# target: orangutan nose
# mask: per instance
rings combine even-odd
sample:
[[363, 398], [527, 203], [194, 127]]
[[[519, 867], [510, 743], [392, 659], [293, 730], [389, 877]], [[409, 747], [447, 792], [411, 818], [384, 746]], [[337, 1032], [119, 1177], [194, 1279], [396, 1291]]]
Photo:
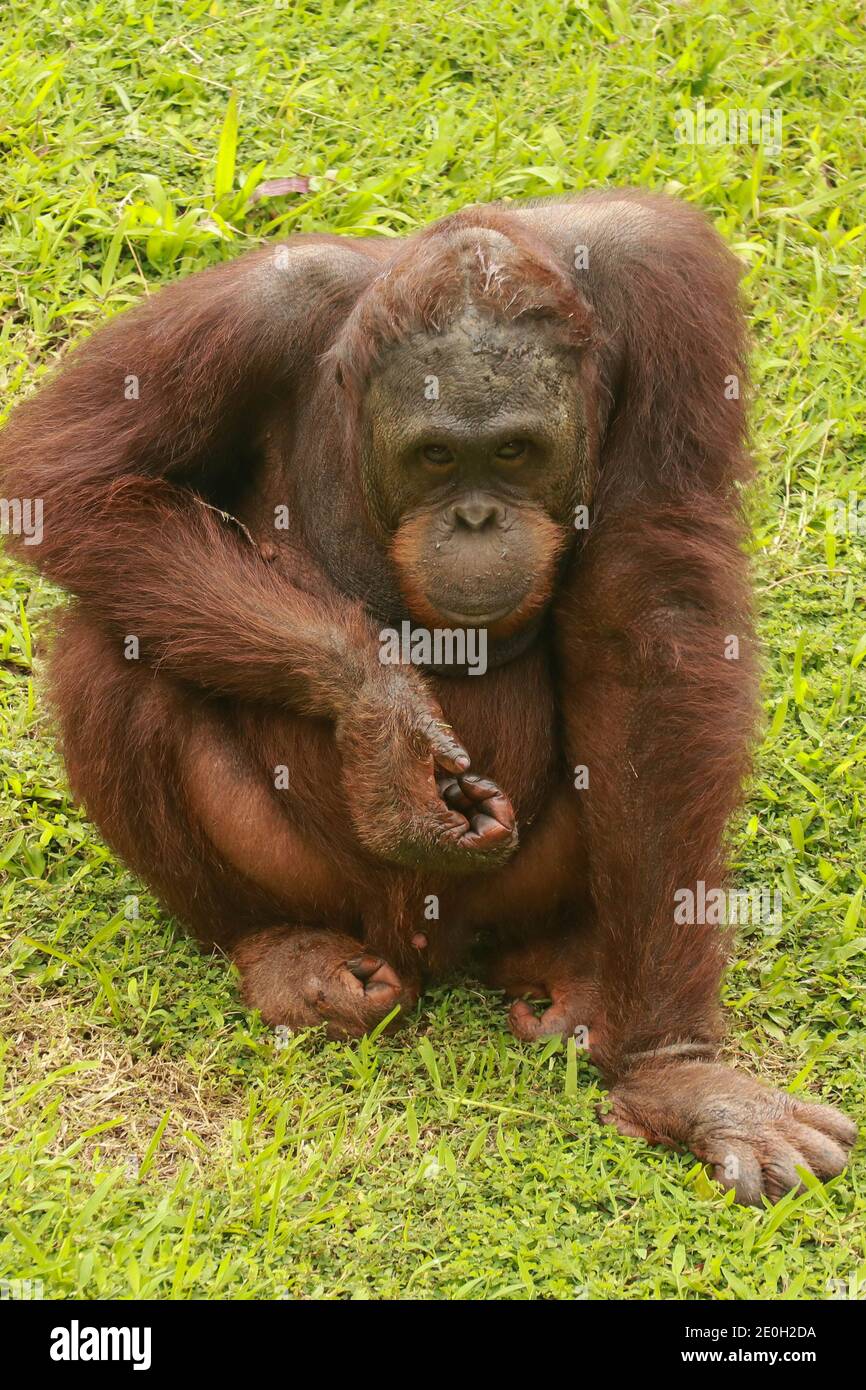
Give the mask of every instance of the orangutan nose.
[[503, 524], [506, 509], [499, 503], [489, 498], [476, 497], [466, 499], [452, 505], [449, 509], [449, 522], [453, 527], [462, 526], [473, 531], [479, 531], [489, 526]]

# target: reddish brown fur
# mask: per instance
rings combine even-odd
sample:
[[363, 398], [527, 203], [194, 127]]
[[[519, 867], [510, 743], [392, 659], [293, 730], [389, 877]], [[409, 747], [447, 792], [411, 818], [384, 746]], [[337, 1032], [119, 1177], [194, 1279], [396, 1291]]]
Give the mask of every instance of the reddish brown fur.
[[[174, 285], [92, 338], [50, 385], [17, 410], [1, 441], [6, 494], [46, 499], [40, 568], [79, 597], [54, 648], [53, 684], [71, 779], [109, 840], [205, 940], [227, 944], [287, 910], [215, 852], [188, 801], [182, 751], [205, 707], [215, 710], [241, 761], [267, 774], [276, 763], [291, 765], [293, 794], [278, 810], [352, 887], [326, 905], [331, 925], [362, 932], [405, 964], [410, 954], [400, 925], [429, 891], [467, 905], [454, 918], [485, 918], [485, 903], [506, 903], [517, 883], [519, 911], [549, 925], [569, 909], [557, 863], [570, 866], [590, 854], [592, 899], [615, 989], [607, 1011], [621, 1014], [622, 1046], [698, 1025], [701, 1035], [715, 1028], [715, 995], [723, 960], [717, 932], [678, 938], [665, 918], [672, 885], [722, 875], [720, 837], [743, 776], [753, 704], [734, 480], [744, 470], [742, 401], [720, 403], [720, 382], [733, 370], [745, 379], [734, 265], [701, 218], [679, 205], [621, 194], [651, 209], [650, 244], [592, 307], [569, 280], [555, 235], [504, 209], [465, 210], [395, 248], [390, 244], [307, 238], [292, 244], [328, 245], [351, 266], [340, 278], [316, 281], [316, 332], [288, 307], [266, 315], [250, 285], [269, 250]], [[539, 315], [560, 323], [564, 341], [594, 348], [602, 379], [597, 412], [607, 422], [596, 517], [581, 562], [571, 568], [558, 600], [568, 638], [555, 653], [535, 652], [481, 682], [433, 681], [437, 696], [475, 761], [508, 788], [528, 837], [524, 851], [494, 877], [460, 882], [385, 866], [360, 848], [341, 810], [345, 794], [359, 817], [381, 774], [363, 752], [347, 789], [339, 774], [362, 727], [387, 740], [375, 706], [365, 727], [362, 692], [374, 669], [375, 625], [293, 541], [273, 566], [197, 499], [226, 472], [252, 403], [287, 381], [299, 397], [333, 361], [340, 365], [350, 400], [359, 401], [380, 353], [413, 328], [436, 329], [467, 296], [508, 319]], [[485, 266], [467, 286], [450, 271], [477, 226], [505, 235], [515, 251], [484, 294]], [[577, 762], [593, 763], [585, 800], [566, 797], [556, 843], [538, 854], [545, 796], [557, 798]], [[353, 725], [337, 746], [323, 719], [341, 721], [346, 695], [333, 667], [342, 663], [355, 674]], [[544, 669], [561, 662], [567, 696], [558, 738]], [[737, 666], [723, 660], [719, 640], [733, 623], [747, 655]], [[141, 639], [141, 663], [123, 661], [117, 639], [129, 630]], [[130, 370], [141, 376], [141, 399], [132, 410], [118, 384]], [[434, 943], [432, 957], [460, 955], [457, 926]], [[673, 982], [657, 1019], [654, 973], [662, 968]], [[646, 790], [619, 783], [635, 758], [646, 770]], [[639, 754], [632, 745], [638, 729], [648, 740]], [[540, 680], [535, 702], [523, 697]]]
[[[551, 1028], [589, 1024], [594, 1058], [617, 1089], [621, 1127], [697, 1148], [676, 1067], [658, 1071], [650, 1105], [638, 1057], [674, 1043], [697, 1057], [713, 1051], [721, 1033], [717, 995], [728, 944], [716, 926], [674, 927], [672, 905], [676, 888], [725, 882], [724, 828], [740, 797], [755, 709], [754, 665], [737, 483], [746, 476], [744, 331], [737, 303], [735, 264], [702, 217], [686, 205], [623, 192], [534, 207], [467, 210], [403, 242], [295, 238], [292, 278], [284, 285], [269, 272], [271, 248], [174, 285], [93, 336], [54, 381], [17, 409], [0, 442], [0, 478], [6, 496], [45, 498], [45, 541], [16, 551], [77, 596], [54, 645], [52, 684], [71, 781], [108, 840], [199, 936], [235, 952], [249, 997], [271, 1023], [327, 1020], [335, 1033], [361, 1031], [463, 958], [474, 932], [487, 934], [489, 979], [512, 992], [552, 995]], [[387, 347], [417, 328], [435, 332], [467, 301], [505, 319], [553, 321], [583, 362], [597, 477], [591, 529], [560, 580], [548, 636], [482, 681], [384, 674], [376, 659], [378, 623], [316, 544], [333, 490], [346, 516], [362, 515], [353, 447], [366, 384]], [[439, 802], [418, 732], [439, 706], [481, 770], [511, 794], [522, 838], [518, 854], [486, 873], [416, 866]], [[501, 274], [457, 275], [453, 267], [479, 227], [506, 238]], [[264, 518], [285, 492], [299, 518], [275, 548]], [[277, 469], [241, 487], [253, 443]], [[396, 542], [407, 590], [413, 591], [411, 533]], [[574, 242], [592, 242], [589, 274], [572, 272]], [[541, 1028], [524, 1004], [511, 1017], [521, 1037]], [[236, 511], [259, 546], [203, 503]], [[122, 393], [127, 373], [142, 379], [135, 409]], [[123, 660], [122, 638], [138, 635], [142, 659]], [[290, 768], [290, 795], [273, 787], [274, 766]], [[440, 921], [425, 925], [424, 900], [439, 895]], [[574, 766], [589, 767], [589, 789], [573, 791]], [[727, 636], [739, 637], [740, 660], [725, 659]], [[556, 545], [537, 591], [548, 597]], [[739, 398], [725, 399], [724, 382], [739, 377]], [[690, 1061], [705, 1080], [721, 1069]]]

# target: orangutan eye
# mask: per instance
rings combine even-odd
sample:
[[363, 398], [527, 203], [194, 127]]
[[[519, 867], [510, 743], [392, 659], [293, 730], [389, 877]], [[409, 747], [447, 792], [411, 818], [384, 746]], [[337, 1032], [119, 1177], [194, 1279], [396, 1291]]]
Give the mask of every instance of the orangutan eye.
[[520, 459], [525, 455], [527, 447], [525, 441], [519, 440], [514, 440], [505, 443], [498, 448], [496, 458], [510, 462]]
[[454, 461], [454, 457], [450, 449], [443, 445], [428, 445], [423, 448], [422, 453], [426, 462], [438, 468], [443, 468], [451, 465]]

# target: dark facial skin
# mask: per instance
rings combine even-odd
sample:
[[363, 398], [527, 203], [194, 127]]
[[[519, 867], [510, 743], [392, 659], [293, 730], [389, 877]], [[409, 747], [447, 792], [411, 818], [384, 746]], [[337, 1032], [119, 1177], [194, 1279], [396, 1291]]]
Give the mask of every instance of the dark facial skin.
[[370, 387], [364, 412], [363, 480], [372, 514], [389, 541], [410, 613], [433, 624], [488, 627], [494, 636], [514, 632], [536, 612], [549, 594], [556, 560], [573, 531], [574, 506], [590, 494], [590, 463], [578, 362], [543, 323], [492, 323], [471, 309], [440, 335], [416, 334], [390, 353]]

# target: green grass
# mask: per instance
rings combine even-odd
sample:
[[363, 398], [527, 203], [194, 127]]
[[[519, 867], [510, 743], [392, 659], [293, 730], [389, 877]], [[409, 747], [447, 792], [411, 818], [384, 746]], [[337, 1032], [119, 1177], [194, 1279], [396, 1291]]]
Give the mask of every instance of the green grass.
[[[866, 763], [866, 535], [831, 536], [825, 507], [863, 486], [864, 459], [862, 10], [850, 0], [754, 0], [734, 5], [537, 0], [249, 4], [199, 0], [5, 0], [0, 58], [0, 379], [7, 402], [30, 389], [75, 339], [164, 279], [238, 253], [262, 238], [300, 230], [400, 233], [466, 202], [627, 182], [671, 190], [705, 208], [744, 261], [755, 341], [755, 449], [762, 471], [751, 497], [769, 729], [746, 810], [733, 827], [737, 883], [780, 885], [786, 902], [782, 927], [746, 927], [726, 988], [736, 1054], [765, 1077], [838, 1102], [863, 1122]], [[0, 1277], [41, 1277], [47, 1296], [322, 1298], [823, 1298], [866, 1281], [866, 1164], [767, 1211], [738, 1209], [708, 1183], [695, 1161], [621, 1139], [597, 1123], [595, 1074], [559, 1044], [524, 1048], [505, 1033], [501, 999], [471, 988], [433, 993], [402, 1038], [342, 1046], [299, 1035], [284, 1050], [239, 1005], [230, 971], [186, 942], [103, 845], [69, 797], [38, 698], [40, 634], [56, 593], [8, 562], [0, 573], [0, 874], [3, 1121], [0, 1163]], [[675, 141], [676, 112], [703, 97], [708, 107], [782, 107], [785, 137], [780, 155], [747, 145], [691, 146]], [[256, 184], [281, 175], [308, 175], [310, 191], [250, 203]]]

